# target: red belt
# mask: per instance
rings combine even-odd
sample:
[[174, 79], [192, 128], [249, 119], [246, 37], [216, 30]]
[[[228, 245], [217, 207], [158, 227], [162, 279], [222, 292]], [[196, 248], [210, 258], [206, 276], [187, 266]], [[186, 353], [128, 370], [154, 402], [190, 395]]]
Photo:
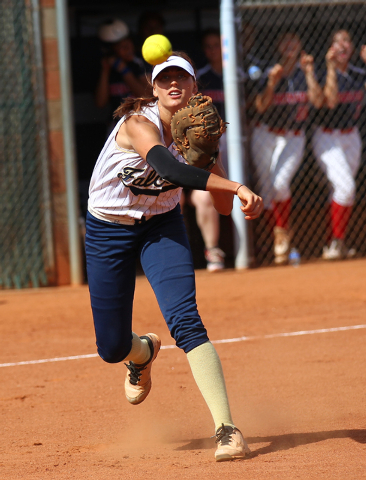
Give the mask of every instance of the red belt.
[[283, 136], [290, 132], [291, 132], [296, 136], [298, 136], [302, 134], [302, 130], [289, 130], [276, 128], [272, 127], [268, 127], [268, 131], [273, 133], [277, 135]]
[[354, 127], [352, 127], [341, 129], [334, 129], [323, 127], [322, 128], [323, 132], [328, 133], [332, 133], [337, 130], [338, 131], [342, 134], [344, 134], [351, 133], [354, 129]]

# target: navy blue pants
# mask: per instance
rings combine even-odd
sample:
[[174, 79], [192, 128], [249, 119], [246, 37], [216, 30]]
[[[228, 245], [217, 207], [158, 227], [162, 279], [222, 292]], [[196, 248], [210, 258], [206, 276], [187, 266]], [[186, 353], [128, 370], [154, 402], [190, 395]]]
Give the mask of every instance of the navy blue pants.
[[[110, 363], [120, 362], [128, 355], [132, 346], [132, 314], [137, 261], [139, 257], [145, 274], [153, 289], [162, 313], [176, 345], [187, 353], [194, 348], [208, 341], [207, 333], [197, 310], [196, 300], [195, 279], [192, 256], [183, 219], [179, 205], [173, 210], [153, 217], [144, 223], [133, 225], [121, 225], [98, 220], [88, 212], [86, 222], [86, 255], [88, 280], [98, 351], [101, 358]], [[145, 316], [149, 316], [148, 309]]]

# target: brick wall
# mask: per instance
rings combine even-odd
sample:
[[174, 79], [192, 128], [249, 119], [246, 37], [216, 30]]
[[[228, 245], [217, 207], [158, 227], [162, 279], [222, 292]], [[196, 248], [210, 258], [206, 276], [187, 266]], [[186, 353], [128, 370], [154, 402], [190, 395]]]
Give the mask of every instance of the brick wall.
[[56, 285], [70, 285], [70, 269], [68, 237], [67, 200], [66, 194], [65, 163], [62, 124], [62, 112], [59, 69], [57, 31], [55, 0], [40, 0], [42, 24], [42, 36], [46, 93], [48, 120], [48, 138], [49, 158], [53, 212], [53, 224], [56, 271]]

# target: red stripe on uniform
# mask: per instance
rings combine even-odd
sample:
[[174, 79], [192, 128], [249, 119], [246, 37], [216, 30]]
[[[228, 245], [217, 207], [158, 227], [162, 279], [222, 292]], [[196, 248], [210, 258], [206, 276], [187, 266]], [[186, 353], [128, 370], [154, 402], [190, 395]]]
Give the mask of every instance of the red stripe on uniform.
[[359, 102], [363, 100], [364, 93], [361, 89], [361, 91], [357, 91], [341, 92], [338, 93], [338, 99], [340, 103], [348, 103]]
[[299, 91], [297, 92], [275, 93], [272, 102], [272, 104], [277, 105], [292, 105], [300, 103], [307, 103], [308, 99], [307, 92], [303, 92]]
[[215, 102], [224, 102], [224, 92], [219, 90], [204, 90], [202, 93], [207, 96], [211, 97], [214, 103]]

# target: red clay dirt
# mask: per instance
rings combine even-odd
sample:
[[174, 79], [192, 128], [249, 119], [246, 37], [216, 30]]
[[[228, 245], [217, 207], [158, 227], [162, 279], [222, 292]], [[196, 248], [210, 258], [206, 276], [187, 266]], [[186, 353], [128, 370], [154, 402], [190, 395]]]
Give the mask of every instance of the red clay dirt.
[[[234, 420], [247, 439], [253, 453], [250, 459], [215, 464], [212, 418], [192, 378], [185, 355], [175, 347], [162, 349], [153, 367], [153, 388], [147, 400], [139, 406], [132, 406], [124, 398], [123, 383], [126, 370], [124, 365], [108, 365], [97, 357], [87, 286], [0, 292], [0, 333], [2, 338], [0, 356], [1, 437], [0, 480], [76, 480], [239, 479], [261, 480], [266, 479], [366, 479], [366, 280], [366, 259], [345, 262], [305, 264], [298, 268], [284, 267], [239, 271], [229, 270], [217, 275], [197, 270], [197, 292], [199, 309], [212, 341], [230, 340], [215, 344], [223, 364]], [[160, 335], [164, 348], [173, 344], [147, 280], [142, 275], [137, 282], [133, 329], [140, 335], [152, 331]], [[18, 364], [25, 361], [60, 359], [43, 363]], [[296, 335], [282, 335], [290, 332], [304, 332]], [[67, 358], [92, 354], [86, 358]]]

